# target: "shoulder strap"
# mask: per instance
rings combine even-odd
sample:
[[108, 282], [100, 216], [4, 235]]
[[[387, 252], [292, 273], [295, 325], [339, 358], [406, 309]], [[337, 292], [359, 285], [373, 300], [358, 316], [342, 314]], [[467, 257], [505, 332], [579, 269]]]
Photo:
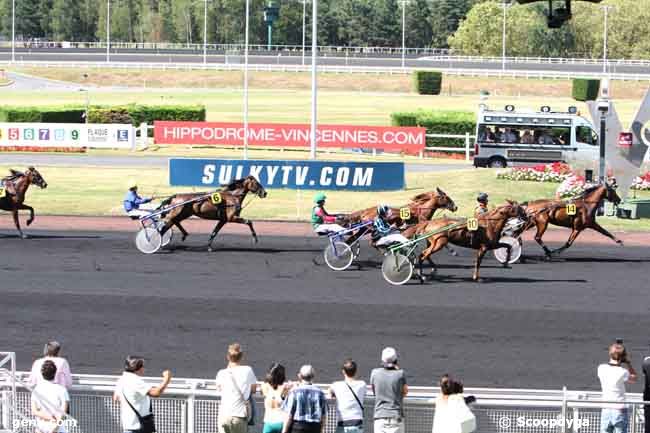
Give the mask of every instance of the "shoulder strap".
[[365, 412], [364, 407], [362, 403], [354, 391], [351, 387], [347, 382], [345, 382], [346, 386], [347, 386], [357, 402], [360, 408], [361, 408], [362, 414]]
[[142, 416], [140, 414], [134, 407], [130, 402], [124, 393], [124, 391], [122, 391], [123, 396], [125, 400], [132, 410], [133, 410], [137, 417], [139, 421], [142, 420]]
[[229, 377], [230, 377], [234, 387], [239, 395], [239, 396], [244, 403], [246, 402], [246, 400], [242, 392], [238, 386], [233, 375], [231, 370], [229, 369], [227, 369]]

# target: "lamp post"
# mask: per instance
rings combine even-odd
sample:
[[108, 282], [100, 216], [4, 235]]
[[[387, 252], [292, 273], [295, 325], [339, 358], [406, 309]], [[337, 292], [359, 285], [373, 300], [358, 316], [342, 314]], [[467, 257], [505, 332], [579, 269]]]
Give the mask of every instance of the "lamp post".
[[603, 34], [604, 32], [603, 39], [603, 73], [607, 73], [607, 49], [608, 27], [608, 12], [614, 6], [608, 5], [603, 5], [602, 7], [604, 11], [604, 25]]
[[15, 0], [12, 0], [12, 63], [16, 62], [15, 61]]
[[317, 34], [317, 4], [318, 0], [312, 0], [312, 84], [312, 91], [311, 124], [310, 139], [311, 137], [310, 150], [310, 159], [316, 159], [317, 139], [316, 129], [317, 127]]
[[506, 31], [507, 13], [507, 9], [511, 4], [505, 2], [500, 5], [503, 7], [503, 14], [502, 37], [502, 70], [505, 71], [506, 67]]
[[245, 0], [245, 40], [244, 63], [244, 143], [243, 158], [248, 160], [248, 67], [249, 33], [249, 22], [250, 0]]
[[204, 33], [203, 60], [203, 64], [206, 65], [207, 63], [207, 0], [204, 0]]
[[405, 12], [407, 1], [408, 0], [402, 0], [402, 50], [401, 67], [404, 68], [405, 66]]
[[307, 0], [302, 0], [303, 7], [302, 20], [302, 66], [306, 65], [305, 64], [305, 48], [306, 16], [306, 4]]
[[110, 61], [110, 0], [107, 0], [107, 7], [106, 28], [107, 48], [106, 53], [106, 62], [109, 63]]

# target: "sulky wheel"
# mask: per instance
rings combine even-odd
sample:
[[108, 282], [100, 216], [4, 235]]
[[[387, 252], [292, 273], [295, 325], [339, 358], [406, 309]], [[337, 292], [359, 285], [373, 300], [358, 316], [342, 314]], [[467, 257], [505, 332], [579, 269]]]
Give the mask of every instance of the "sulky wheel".
[[389, 253], [384, 258], [382, 264], [382, 274], [385, 280], [394, 285], [402, 285], [406, 283], [411, 279], [413, 272], [413, 265], [407, 256], [400, 253]]
[[349, 245], [348, 246], [345, 242], [337, 241], [328, 245], [324, 252], [324, 258], [327, 265], [333, 270], [339, 271], [347, 269], [351, 265], [355, 255]]
[[155, 228], [151, 227], [145, 227], [139, 231], [136, 237], [136, 245], [138, 249], [142, 252], [146, 254], [152, 254], [156, 252], [161, 248], [162, 244], [162, 238], [159, 233]]
[[[516, 263], [520, 259], [522, 252], [522, 244], [520, 239], [514, 238], [510, 236], [504, 236], [500, 238], [500, 243], [507, 243], [511, 245], [511, 252], [509, 264]], [[494, 249], [493, 252], [494, 256], [499, 262], [503, 264], [506, 262], [507, 254], [507, 249], [505, 248]]]

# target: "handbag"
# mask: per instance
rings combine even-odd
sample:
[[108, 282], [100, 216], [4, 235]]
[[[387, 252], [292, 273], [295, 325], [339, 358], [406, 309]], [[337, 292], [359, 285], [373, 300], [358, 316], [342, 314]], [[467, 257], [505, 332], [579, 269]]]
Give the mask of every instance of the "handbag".
[[237, 385], [237, 384], [231, 371], [229, 371], [229, 375], [235, 389], [239, 395], [240, 399], [245, 403], [246, 413], [246, 417], [248, 425], [251, 426], [255, 425], [256, 408], [254, 399], [253, 399], [252, 395], [249, 395], [249, 399], [245, 399], [243, 394]]
[[150, 403], [150, 414], [143, 417], [139, 413], [125, 396], [124, 392], [122, 392], [125, 400], [134, 412], [136, 415], [140, 424], [140, 428], [137, 433], [155, 433], [156, 431], [154, 416], [152, 411], [151, 400]]

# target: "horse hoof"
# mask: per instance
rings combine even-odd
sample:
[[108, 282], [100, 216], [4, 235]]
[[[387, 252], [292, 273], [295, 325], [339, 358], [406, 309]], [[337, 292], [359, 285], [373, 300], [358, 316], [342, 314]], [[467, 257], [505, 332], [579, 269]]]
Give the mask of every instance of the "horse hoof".
[[616, 243], [621, 246], [624, 246], [624, 242], [621, 240], [617, 240]]
[[214, 249], [212, 247], [208, 247], [207, 251], [210, 253], [214, 252]]
[[26, 234], [22, 233], [20, 235], [21, 239], [27, 239], [30, 237]]
[[26, 223], [27, 226], [30, 226], [32, 224], [33, 220], [27, 220]]

